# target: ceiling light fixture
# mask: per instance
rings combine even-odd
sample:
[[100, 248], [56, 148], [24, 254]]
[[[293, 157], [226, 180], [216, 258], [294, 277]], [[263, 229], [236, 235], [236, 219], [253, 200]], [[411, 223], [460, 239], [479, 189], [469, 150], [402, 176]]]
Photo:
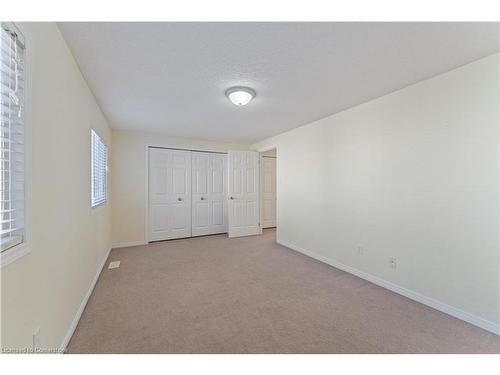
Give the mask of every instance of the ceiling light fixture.
[[234, 104], [238, 106], [243, 106], [247, 104], [256, 96], [256, 92], [252, 89], [247, 87], [233, 87], [226, 90], [226, 95], [230, 101]]

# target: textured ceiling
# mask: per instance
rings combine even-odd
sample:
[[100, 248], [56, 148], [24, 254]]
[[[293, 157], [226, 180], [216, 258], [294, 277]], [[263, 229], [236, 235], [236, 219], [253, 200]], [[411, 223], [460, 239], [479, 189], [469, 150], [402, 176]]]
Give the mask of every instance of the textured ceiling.
[[[93, 92], [113, 128], [146, 131], [191, 138], [246, 143], [251, 143], [321, 118], [499, 51], [499, 26], [495, 23], [60, 23], [60, 28]], [[257, 91], [257, 98], [245, 107], [235, 107], [224, 95], [225, 89], [236, 85], [250, 86]]]

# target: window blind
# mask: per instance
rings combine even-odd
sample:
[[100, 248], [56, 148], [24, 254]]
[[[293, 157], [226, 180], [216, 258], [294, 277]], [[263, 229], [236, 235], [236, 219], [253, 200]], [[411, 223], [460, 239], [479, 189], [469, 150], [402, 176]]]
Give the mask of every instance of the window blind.
[[91, 130], [91, 153], [92, 157], [91, 164], [91, 206], [94, 207], [105, 202], [107, 198], [107, 146], [95, 131]]
[[24, 223], [25, 215], [25, 195], [24, 130], [24, 55], [25, 51], [23, 38], [14, 25], [7, 23], [1, 23], [0, 50], [0, 105], [1, 109], [0, 140], [1, 168], [0, 172], [1, 224], [1, 252], [7, 250], [23, 242], [25, 237], [25, 227]]

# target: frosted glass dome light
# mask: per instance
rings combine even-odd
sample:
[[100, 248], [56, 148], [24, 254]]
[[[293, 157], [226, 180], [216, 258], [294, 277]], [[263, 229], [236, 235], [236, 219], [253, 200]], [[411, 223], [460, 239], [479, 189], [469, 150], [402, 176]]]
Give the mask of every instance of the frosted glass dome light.
[[254, 90], [246, 87], [232, 87], [226, 91], [226, 95], [230, 101], [234, 104], [238, 106], [243, 106], [247, 104], [254, 98], [256, 94]]

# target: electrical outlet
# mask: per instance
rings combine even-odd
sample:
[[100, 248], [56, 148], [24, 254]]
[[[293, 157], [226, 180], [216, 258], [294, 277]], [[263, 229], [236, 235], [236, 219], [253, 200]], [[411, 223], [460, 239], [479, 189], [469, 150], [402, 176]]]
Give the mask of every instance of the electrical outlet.
[[395, 257], [390, 257], [389, 260], [389, 264], [390, 268], [396, 268], [397, 266], [397, 261]]
[[33, 333], [32, 340], [32, 345], [33, 353], [36, 353], [40, 347], [40, 337], [39, 339], [40, 333], [40, 327], [37, 327]]
[[120, 264], [120, 261], [113, 261], [109, 263], [108, 269], [110, 269], [119, 268]]

